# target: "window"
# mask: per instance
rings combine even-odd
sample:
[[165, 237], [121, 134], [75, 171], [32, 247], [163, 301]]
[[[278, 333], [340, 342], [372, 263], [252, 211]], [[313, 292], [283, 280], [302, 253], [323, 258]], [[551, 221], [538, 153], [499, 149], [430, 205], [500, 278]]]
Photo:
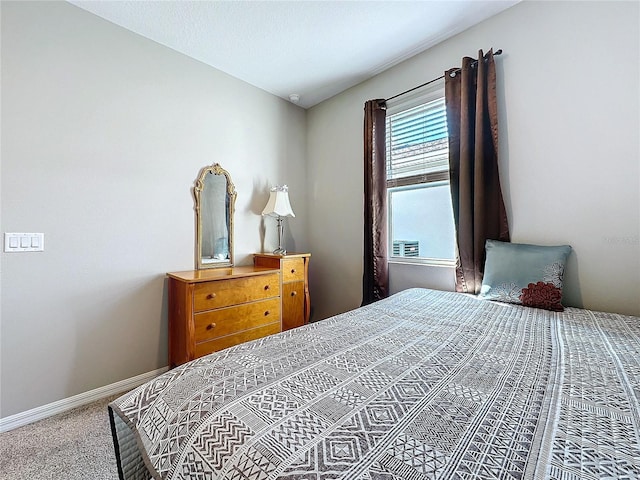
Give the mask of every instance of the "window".
[[449, 186], [448, 159], [448, 137], [443, 86], [440, 84], [429, 92], [388, 106], [387, 121], [387, 186], [388, 190], [390, 261], [447, 265], [453, 265], [455, 257], [455, 231]]

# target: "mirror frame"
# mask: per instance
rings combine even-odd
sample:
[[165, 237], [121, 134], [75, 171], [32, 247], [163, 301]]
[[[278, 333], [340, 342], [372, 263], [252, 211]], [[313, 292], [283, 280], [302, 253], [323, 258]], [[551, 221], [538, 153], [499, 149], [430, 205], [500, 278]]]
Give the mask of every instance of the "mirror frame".
[[[196, 227], [196, 269], [227, 268], [233, 266], [234, 248], [234, 217], [236, 194], [235, 187], [228, 172], [217, 163], [203, 168], [200, 172], [194, 186], [193, 191], [195, 199]], [[229, 221], [228, 225], [229, 243], [229, 256], [228, 261], [223, 261], [211, 263], [203, 263], [202, 258], [202, 234], [201, 209], [202, 201], [201, 197], [205, 184], [205, 180], [208, 174], [220, 175], [224, 175], [226, 180], [227, 190], [226, 194], [229, 202]]]

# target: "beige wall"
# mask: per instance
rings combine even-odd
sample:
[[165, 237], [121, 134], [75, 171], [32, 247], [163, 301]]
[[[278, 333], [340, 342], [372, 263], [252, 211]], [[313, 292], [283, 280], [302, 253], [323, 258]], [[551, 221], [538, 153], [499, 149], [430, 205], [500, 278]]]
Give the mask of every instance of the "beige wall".
[[[500, 112], [500, 166], [513, 242], [573, 245], [566, 275], [566, 300], [570, 305], [640, 315], [640, 153], [639, 4], [635, 2], [524, 2], [309, 110], [308, 123], [309, 232], [314, 261], [310, 282], [318, 319], [359, 306], [361, 298], [362, 260], [362, 132], [363, 104], [367, 99], [385, 98], [441, 75], [444, 70], [459, 64], [461, 56], [477, 56], [478, 49], [501, 48], [505, 53], [497, 59]], [[392, 266], [391, 291], [415, 285], [447, 289], [452, 284], [452, 272], [436, 268]]]
[[[287, 222], [288, 249], [312, 252], [311, 291], [316, 320], [360, 305], [362, 262], [362, 109], [364, 100], [390, 96], [436, 76], [479, 48], [502, 48], [505, 53], [498, 60], [501, 130], [501, 171], [514, 242], [569, 243], [574, 247], [567, 274], [567, 296], [572, 304], [640, 315], [640, 157], [638, 136], [640, 112], [638, 4], [633, 2], [524, 2], [348, 91], [306, 111], [229, 76], [111, 24], [69, 4], [58, 2], [1, 2], [2, 8], [2, 207], [2, 232], [45, 232], [45, 253], [2, 254], [0, 340], [0, 416], [5, 417], [166, 366], [167, 360], [165, 271], [193, 268], [194, 231], [191, 189], [199, 168], [218, 161], [229, 170], [237, 187], [235, 255], [238, 263], [249, 263], [251, 253], [262, 249], [262, 225], [267, 227], [266, 251], [276, 246], [274, 226], [258, 217], [272, 184], [288, 183], [296, 218]], [[392, 268], [392, 290], [414, 285], [450, 288], [451, 272], [444, 269]]]
[[[165, 272], [193, 268], [194, 220], [191, 188], [201, 167], [218, 162], [230, 172], [238, 193], [235, 222], [237, 264], [251, 262], [251, 253], [262, 250], [260, 214], [272, 184], [287, 183], [296, 217], [288, 222], [288, 248], [306, 250], [306, 114], [303, 109], [63, 2], [2, 2], [2, 232], [45, 232], [45, 252], [2, 254], [1, 381], [1, 417], [7, 416], [167, 366], [167, 325]], [[276, 246], [275, 223], [266, 219], [266, 249]]]

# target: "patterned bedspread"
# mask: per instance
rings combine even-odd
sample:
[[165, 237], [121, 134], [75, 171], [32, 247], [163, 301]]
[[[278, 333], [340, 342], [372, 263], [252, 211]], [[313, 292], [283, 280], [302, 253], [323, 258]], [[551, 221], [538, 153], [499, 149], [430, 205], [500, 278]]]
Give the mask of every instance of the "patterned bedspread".
[[304, 327], [238, 346], [185, 364], [128, 393], [109, 405], [121, 479], [351, 479], [357, 480], [464, 479], [640, 479], [640, 318], [569, 308], [561, 313], [485, 301], [461, 294], [414, 288], [368, 306]]

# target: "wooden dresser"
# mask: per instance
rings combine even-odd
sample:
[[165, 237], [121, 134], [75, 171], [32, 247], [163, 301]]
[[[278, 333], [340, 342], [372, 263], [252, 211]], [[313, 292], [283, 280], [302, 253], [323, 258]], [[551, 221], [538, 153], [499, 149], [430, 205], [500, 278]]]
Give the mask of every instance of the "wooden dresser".
[[199, 270], [168, 273], [169, 281], [168, 295], [169, 305], [169, 363], [171, 368], [207, 354], [244, 342], [280, 332], [281, 328], [281, 300], [280, 296], [281, 280], [280, 269], [252, 265], [228, 268]]
[[310, 253], [289, 253], [285, 255], [267, 254], [254, 254], [254, 263], [255, 267], [277, 268], [282, 272], [282, 331], [308, 324], [310, 315], [310, 299], [308, 283], [308, 273]]

